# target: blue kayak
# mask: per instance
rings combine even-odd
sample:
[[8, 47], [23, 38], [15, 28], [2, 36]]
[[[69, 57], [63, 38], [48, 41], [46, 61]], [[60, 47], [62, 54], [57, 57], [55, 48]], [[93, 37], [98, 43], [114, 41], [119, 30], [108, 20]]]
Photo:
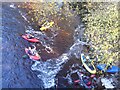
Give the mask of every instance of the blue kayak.
[[[105, 72], [111, 73], [115, 73], [120, 71], [119, 67], [115, 66], [112, 66], [108, 68]], [[106, 64], [98, 64], [97, 67], [98, 69], [104, 71], [104, 70], [106, 66]]]

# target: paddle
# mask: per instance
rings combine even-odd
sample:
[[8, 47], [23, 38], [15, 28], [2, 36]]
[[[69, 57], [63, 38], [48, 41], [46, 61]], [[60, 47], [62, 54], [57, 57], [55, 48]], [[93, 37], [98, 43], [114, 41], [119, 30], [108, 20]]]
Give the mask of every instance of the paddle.
[[29, 58], [28, 55], [23, 55], [22, 58], [25, 59]]

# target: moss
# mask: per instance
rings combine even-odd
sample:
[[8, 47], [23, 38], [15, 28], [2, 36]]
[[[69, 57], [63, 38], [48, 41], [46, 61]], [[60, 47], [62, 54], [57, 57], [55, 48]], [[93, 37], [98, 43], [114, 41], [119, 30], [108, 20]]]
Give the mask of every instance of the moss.
[[83, 21], [87, 21], [86, 28], [84, 35], [88, 40], [89, 38], [89, 40], [92, 45], [95, 49], [94, 53], [97, 53], [98, 57], [99, 60], [101, 58], [98, 56], [102, 54], [103, 57], [101, 61], [104, 63], [110, 63], [108, 62], [118, 61], [118, 50], [115, 49], [118, 49], [118, 43], [119, 37], [118, 32], [120, 27], [118, 23], [119, 18], [117, 6], [118, 3], [114, 2], [115, 3], [110, 3], [106, 2], [102, 3], [98, 2], [100, 3], [90, 3], [93, 5], [90, 9], [89, 7], [89, 3], [87, 7], [88, 8], [89, 14], [85, 15], [85, 18], [84, 16]]

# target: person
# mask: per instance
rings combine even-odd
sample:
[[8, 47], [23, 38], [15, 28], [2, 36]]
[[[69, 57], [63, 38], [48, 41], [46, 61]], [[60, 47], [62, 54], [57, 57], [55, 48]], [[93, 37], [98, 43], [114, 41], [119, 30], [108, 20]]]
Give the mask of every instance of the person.
[[33, 48], [29, 47], [28, 50], [29, 48], [28, 53], [30, 55], [35, 55], [36, 47], [35, 45], [32, 45]]
[[28, 54], [31, 55], [32, 55], [34, 54], [30, 51], [32, 50], [28, 50]]
[[27, 38], [30, 39], [34, 38], [34, 36], [30, 34], [29, 35], [28, 33]]

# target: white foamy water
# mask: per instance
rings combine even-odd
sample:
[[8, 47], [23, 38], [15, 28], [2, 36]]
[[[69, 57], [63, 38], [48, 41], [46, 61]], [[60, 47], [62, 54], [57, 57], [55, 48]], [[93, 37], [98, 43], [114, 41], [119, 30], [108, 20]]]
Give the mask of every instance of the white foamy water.
[[11, 4], [10, 7], [14, 9], [16, 8], [14, 4]]
[[[63, 53], [60, 57], [52, 59], [46, 60], [46, 62], [40, 61], [41, 62], [36, 62], [32, 65], [31, 69], [35, 71], [39, 71], [39, 74], [37, 75], [38, 77], [39, 78], [43, 81], [45, 89], [46, 88], [50, 88], [55, 86], [56, 84], [55, 82], [57, 73], [61, 70], [63, 66], [72, 56], [73, 55], [75, 55], [77, 59], [78, 57], [79, 59], [81, 52], [81, 45], [87, 44], [84, 42], [80, 41], [80, 37], [78, 37], [75, 41], [73, 45], [72, 45], [67, 53]], [[75, 31], [79, 32], [81, 31], [81, 27], [79, 26]], [[42, 34], [40, 31], [40, 33], [36, 31], [33, 32], [36, 33]]]
[[[74, 43], [70, 48], [68, 51], [69, 52], [64, 53], [60, 56], [57, 58], [55, 58], [49, 59], [43, 62], [44, 61], [35, 61], [35, 62], [31, 67], [31, 68], [33, 71], [37, 71], [40, 73], [36, 76], [40, 79], [41, 79], [44, 85], [44, 88], [50, 88], [55, 86], [56, 84], [56, 76], [58, 73], [62, 68], [65, 63], [68, 62], [73, 55], [77, 58], [79, 58], [81, 53], [81, 49], [82, 51], [81, 46], [87, 43], [80, 41], [80, 39], [84, 30], [83, 25], [80, 26], [79, 24], [78, 28], [75, 29], [74, 36], [73, 35], [74, 39]], [[52, 50], [52, 47], [49, 42], [53, 42], [55, 37], [59, 34], [54, 30], [56, 29], [52, 30], [51, 28], [51, 32], [53, 36], [52, 37], [48, 37], [45, 33], [40, 31], [35, 31], [34, 28], [33, 30], [31, 26], [27, 26], [29, 27], [26, 27], [26, 33], [29, 33], [33, 35], [39, 39], [41, 44], [46, 48], [48, 48]], [[27, 20], [28, 24], [29, 22], [25, 16], [27, 16], [22, 13], [23, 12], [19, 12], [26, 22]]]
[[22, 16], [25, 21], [29, 23], [29, 22], [26, 17], [27, 14], [23, 14], [20, 10], [19, 12], [21, 16]]
[[[29, 33], [33, 35], [40, 40], [40, 43], [45, 47], [45, 51], [47, 51], [47, 53], [54, 53], [53, 48], [50, 44], [52, 44], [54, 40], [53, 37], [48, 37], [44, 32], [38, 31], [34, 31], [31, 27], [27, 27], [29, 28], [26, 28], [26, 33]], [[53, 31], [52, 33], [54, 33]], [[46, 41], [46, 39], [47, 39], [47, 40]]]
[[59, 57], [54, 59], [50, 59], [45, 62], [39, 61], [41, 62], [35, 62], [35, 64], [33, 64], [31, 68], [32, 70], [36, 70], [40, 72], [40, 74], [36, 76], [38, 76], [38, 78], [39, 78], [43, 81], [44, 85], [45, 88], [49, 88], [55, 86], [56, 85], [55, 80], [56, 74], [61, 70], [62, 66], [63, 63], [64, 65], [65, 61], [66, 63], [69, 58], [67, 55], [68, 54], [63, 54]]

